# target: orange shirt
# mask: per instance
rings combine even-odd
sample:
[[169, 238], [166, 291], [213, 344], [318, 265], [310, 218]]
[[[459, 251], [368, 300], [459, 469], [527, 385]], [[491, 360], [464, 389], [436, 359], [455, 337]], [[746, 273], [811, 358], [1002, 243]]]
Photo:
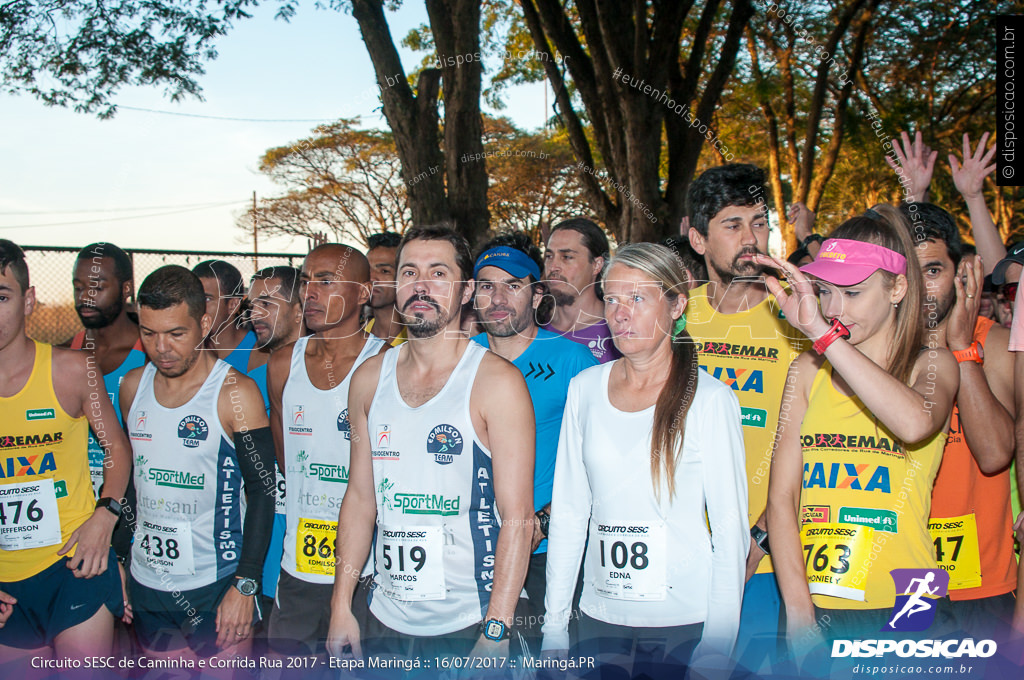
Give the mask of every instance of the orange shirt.
[[[938, 563], [951, 574], [949, 597], [954, 600], [970, 600], [1000, 595], [1015, 590], [1017, 583], [1017, 565], [1013, 550], [1012, 522], [1010, 495], [1010, 470], [1006, 469], [994, 475], [987, 475], [982, 472], [967, 445], [960, 422], [958, 405], [954, 404], [950, 425], [950, 432], [933, 490], [930, 526]], [[974, 338], [983, 345], [994, 322], [990, 319], [978, 317]]]

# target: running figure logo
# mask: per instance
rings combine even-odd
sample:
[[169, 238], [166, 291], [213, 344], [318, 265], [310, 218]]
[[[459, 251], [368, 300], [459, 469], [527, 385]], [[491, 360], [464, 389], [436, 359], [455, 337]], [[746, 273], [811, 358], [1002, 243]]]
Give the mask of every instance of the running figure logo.
[[897, 595], [891, 618], [882, 631], [924, 631], [934, 622], [937, 599], [946, 596], [948, 591], [949, 576], [947, 572], [941, 569], [897, 569], [890, 572], [895, 583]]
[[379, 424], [377, 428], [376, 438], [377, 442], [376, 448], [380, 448], [390, 446], [390, 440], [391, 430], [389, 424]]

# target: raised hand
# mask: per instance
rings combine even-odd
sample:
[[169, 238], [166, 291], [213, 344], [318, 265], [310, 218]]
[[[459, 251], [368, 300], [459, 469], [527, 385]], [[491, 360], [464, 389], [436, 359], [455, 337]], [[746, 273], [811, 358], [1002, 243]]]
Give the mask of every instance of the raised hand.
[[803, 202], [796, 202], [790, 206], [787, 212], [787, 220], [793, 225], [798, 244], [812, 234], [815, 221], [815, 213], [808, 208]]
[[886, 155], [886, 162], [899, 175], [904, 173], [909, 181], [909, 193], [907, 197], [907, 201], [927, 201], [928, 189], [933, 174], [935, 161], [938, 153], [923, 143], [921, 132], [916, 132], [913, 143], [905, 130], [901, 135], [902, 142], [894, 140], [893, 145], [893, 150], [899, 162], [894, 162], [890, 156]]
[[986, 143], [990, 135], [985, 132], [973, 153], [970, 146], [969, 134], [964, 133], [963, 138], [963, 164], [958, 163], [954, 154], [950, 154], [948, 158], [950, 163], [952, 178], [957, 189], [966, 200], [981, 197], [985, 178], [997, 169], [995, 163], [990, 164], [996, 152], [995, 144], [985, 151]]
[[766, 285], [769, 291], [776, 299], [780, 308], [791, 325], [812, 340], [816, 340], [829, 329], [829, 324], [822, 316], [813, 284], [798, 268], [786, 261], [762, 254], [754, 255], [754, 260], [761, 265], [782, 270], [790, 285], [789, 289], [784, 288], [776, 276], [766, 275]]
[[954, 280], [956, 298], [947, 323], [947, 345], [952, 350], [963, 350], [968, 348], [973, 341], [974, 331], [980, 306], [984, 274], [984, 266], [979, 255], [977, 262], [973, 263], [966, 259], [961, 262]]

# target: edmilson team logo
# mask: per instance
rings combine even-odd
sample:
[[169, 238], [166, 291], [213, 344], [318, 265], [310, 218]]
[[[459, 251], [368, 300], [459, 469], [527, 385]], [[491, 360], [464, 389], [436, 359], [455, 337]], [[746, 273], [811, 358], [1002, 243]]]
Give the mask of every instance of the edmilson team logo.
[[178, 424], [178, 437], [182, 439], [183, 443], [186, 447], [198, 447], [202, 441], [206, 440], [208, 436], [208, 425], [200, 416], [188, 415]]
[[949, 580], [949, 573], [942, 569], [894, 569], [890, 573], [894, 581], [897, 595], [890, 619], [882, 631], [924, 631], [934, 622], [937, 599], [947, 595]]
[[452, 464], [455, 455], [460, 455], [463, 448], [463, 438], [461, 434], [455, 427], [445, 424], [435, 426], [428, 436], [426, 446], [428, 452], [434, 454], [434, 459], [436, 463], [443, 465]]
[[350, 440], [350, 425], [348, 408], [346, 408], [338, 415], [337, 423], [338, 431], [341, 432], [346, 440]]

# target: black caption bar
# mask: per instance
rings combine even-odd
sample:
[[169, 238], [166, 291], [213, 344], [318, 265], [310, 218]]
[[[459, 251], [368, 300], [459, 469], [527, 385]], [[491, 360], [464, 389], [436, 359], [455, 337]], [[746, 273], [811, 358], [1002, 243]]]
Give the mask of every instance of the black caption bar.
[[[1016, 86], [1024, 81], [1019, 75], [1024, 71], [1024, 57], [1019, 51], [1024, 45], [1024, 15], [998, 15], [996, 25], [997, 109], [996, 114], [997, 150], [997, 186], [1024, 186], [1024, 147], [1020, 143], [1024, 134], [1024, 127], [1018, 127], [1024, 120], [1024, 92]], [[1022, 109], [1017, 108], [1017, 101], [1022, 101]]]

